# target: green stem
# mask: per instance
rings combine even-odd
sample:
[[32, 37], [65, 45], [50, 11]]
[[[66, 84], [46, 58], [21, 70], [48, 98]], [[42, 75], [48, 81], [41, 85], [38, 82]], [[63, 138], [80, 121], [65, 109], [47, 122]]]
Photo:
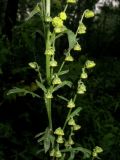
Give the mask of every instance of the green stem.
[[[68, 121], [68, 119], [72, 111], [72, 108], [70, 108], [68, 113], [64, 124], [63, 129], [64, 130]], [[77, 95], [76, 93], [73, 99], [74, 102], [74, 104], [77, 97]]]
[[[49, 86], [50, 86], [51, 80], [50, 64], [50, 62], [51, 56], [46, 54], [46, 78]], [[51, 107], [51, 99], [47, 99], [49, 98], [45, 99], [46, 103], [46, 106], [48, 118], [49, 124], [49, 129], [52, 130], [52, 122]], [[46, 51], [50, 45], [50, 24], [48, 24], [50, 23], [46, 24]], [[44, 1], [47, 3], [45, 3], [46, 5], [45, 16], [50, 16], [50, 2], [52, 1], [49, 0]]]
[[65, 63], [65, 61], [63, 61], [61, 65], [59, 71], [58, 69], [58, 74], [59, 74], [63, 67]]

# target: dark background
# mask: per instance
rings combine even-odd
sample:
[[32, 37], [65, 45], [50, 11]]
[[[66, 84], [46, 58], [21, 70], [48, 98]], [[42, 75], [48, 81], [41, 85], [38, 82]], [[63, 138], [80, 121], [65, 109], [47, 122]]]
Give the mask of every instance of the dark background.
[[[37, 89], [34, 82], [36, 78], [36, 73], [28, 67], [28, 63], [35, 60], [41, 65], [41, 69], [44, 74], [44, 43], [40, 33], [42, 24], [38, 15], [27, 22], [25, 20], [28, 14], [27, 12], [31, 10], [35, 5], [37, 1], [31, 0], [0, 0], [0, 160], [33, 160], [48, 159], [41, 154], [36, 154], [41, 147], [37, 143], [34, 137], [37, 133], [43, 131], [47, 125], [47, 118], [43, 100], [39, 101], [39, 100], [30, 96], [16, 95], [7, 96], [6, 94], [8, 90], [15, 86], [27, 88], [32, 91], [34, 90], [41, 95], [41, 91]], [[86, 59], [93, 59], [96, 63], [96, 67], [89, 72], [89, 77], [86, 83], [87, 87], [87, 93], [83, 96], [79, 96], [77, 99], [77, 105], [83, 108], [82, 109], [80, 116], [77, 120], [82, 127], [75, 138], [79, 144], [86, 148], [91, 149], [97, 145], [102, 147], [104, 151], [101, 155], [102, 160], [120, 160], [120, 112], [120, 5], [113, 7], [112, 3], [109, 3], [100, 8], [100, 13], [96, 13], [95, 18], [83, 21], [87, 27], [87, 34], [79, 38], [79, 42], [82, 47], [82, 52], [72, 54], [75, 58], [75, 62], [66, 65], [66, 68], [71, 69], [70, 74], [64, 77], [70, 80], [75, 84], [81, 71], [81, 66]], [[80, 16], [86, 8], [91, 9], [95, 9], [95, 5], [99, 1], [95, 0], [81, 0], [75, 5], [69, 6], [68, 10], [68, 19], [65, 24], [74, 31], [76, 30]], [[60, 100], [56, 97], [53, 106], [53, 113], [54, 121], [59, 116], [58, 124], [63, 123], [64, 116], [62, 111], [65, 111], [65, 103]], [[68, 46], [66, 37], [62, 37], [56, 44], [58, 50], [57, 59], [62, 60], [64, 49]], [[52, 6], [52, 11], [53, 17], [63, 9], [63, 4], [59, 1], [54, 0]], [[66, 88], [59, 91], [58, 94], [62, 93], [66, 97], [70, 97], [70, 89]], [[73, 87], [71, 94], [75, 91]]]

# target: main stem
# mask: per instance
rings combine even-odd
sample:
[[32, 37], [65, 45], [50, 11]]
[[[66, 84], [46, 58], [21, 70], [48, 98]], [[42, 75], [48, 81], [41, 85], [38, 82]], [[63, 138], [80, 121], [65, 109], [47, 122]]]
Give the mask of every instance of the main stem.
[[[50, 65], [50, 55], [47, 55], [46, 53], [46, 77], [48, 85], [50, 86], [51, 80]], [[49, 124], [49, 129], [52, 130], [52, 123], [51, 108], [51, 99], [48, 99], [47, 97], [46, 102], [46, 107], [48, 116]], [[48, 24], [50, 23], [46, 24], [46, 48], [47, 50], [50, 44], [50, 24]], [[50, 0], [46, 0], [45, 17], [46, 16], [50, 17], [48, 16], [50, 16], [50, 3], [51, 5]]]

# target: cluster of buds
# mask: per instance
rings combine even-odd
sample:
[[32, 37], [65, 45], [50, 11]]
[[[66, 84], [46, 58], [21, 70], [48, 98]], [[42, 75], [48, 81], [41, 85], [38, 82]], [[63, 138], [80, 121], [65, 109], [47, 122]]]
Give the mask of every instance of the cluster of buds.
[[66, 53], [65, 61], [71, 62], [75, 60], [74, 59], [69, 52], [67, 55]]
[[54, 17], [52, 20], [52, 24], [54, 28], [55, 33], [59, 33], [64, 31], [66, 27], [65, 27], [63, 23], [65, 19], [66, 21], [67, 17], [67, 16], [65, 12], [63, 11], [61, 12], [60, 12], [58, 16]]
[[45, 92], [45, 98], [49, 99], [53, 98], [53, 97], [52, 93], [50, 89], [49, 88], [46, 94]]
[[78, 81], [78, 85], [77, 92], [79, 94], [84, 94], [86, 92], [86, 88], [85, 84], [81, 81]]
[[85, 25], [82, 23], [80, 23], [78, 29], [78, 34], [85, 34], [86, 33], [86, 29], [87, 29]]
[[59, 78], [57, 74], [54, 76], [54, 78], [52, 82], [53, 85], [57, 85], [62, 83], [61, 79]]
[[76, 0], [67, 0], [67, 3], [74, 3], [72, 4], [76, 3]]
[[62, 154], [60, 150], [59, 151], [59, 147], [58, 149], [52, 149], [51, 153], [50, 151], [50, 156], [53, 157], [59, 158], [62, 157]]
[[81, 47], [79, 43], [77, 42], [73, 49], [75, 50], [73, 51], [81, 51]]

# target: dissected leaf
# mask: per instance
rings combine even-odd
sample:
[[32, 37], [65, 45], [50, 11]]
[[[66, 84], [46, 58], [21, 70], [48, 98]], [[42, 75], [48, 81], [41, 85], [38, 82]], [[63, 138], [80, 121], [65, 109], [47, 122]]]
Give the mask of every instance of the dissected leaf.
[[70, 87], [72, 86], [72, 82], [68, 81], [63, 81], [62, 83], [53, 88], [53, 92], [56, 91], [66, 85]]
[[79, 112], [83, 109], [80, 107], [79, 107], [73, 111], [68, 118], [68, 120], [73, 117], [75, 116], [79, 116]]
[[34, 93], [35, 92], [28, 91], [28, 90], [16, 87], [14, 87], [14, 88], [8, 91], [7, 94], [7, 95], [14, 94], [23, 93], [24, 95], [29, 94], [30, 94], [34, 97], [36, 97], [40, 98], [40, 96], [39, 95]]
[[40, 9], [39, 3], [37, 3], [37, 4], [33, 10], [31, 11], [29, 15], [26, 19], [26, 21], [32, 18], [35, 14], [40, 13], [41, 10]]
[[69, 51], [70, 50], [74, 47], [77, 42], [76, 35], [75, 35], [73, 31], [72, 33], [72, 31], [68, 29], [66, 32], [68, 36], [69, 47]]

